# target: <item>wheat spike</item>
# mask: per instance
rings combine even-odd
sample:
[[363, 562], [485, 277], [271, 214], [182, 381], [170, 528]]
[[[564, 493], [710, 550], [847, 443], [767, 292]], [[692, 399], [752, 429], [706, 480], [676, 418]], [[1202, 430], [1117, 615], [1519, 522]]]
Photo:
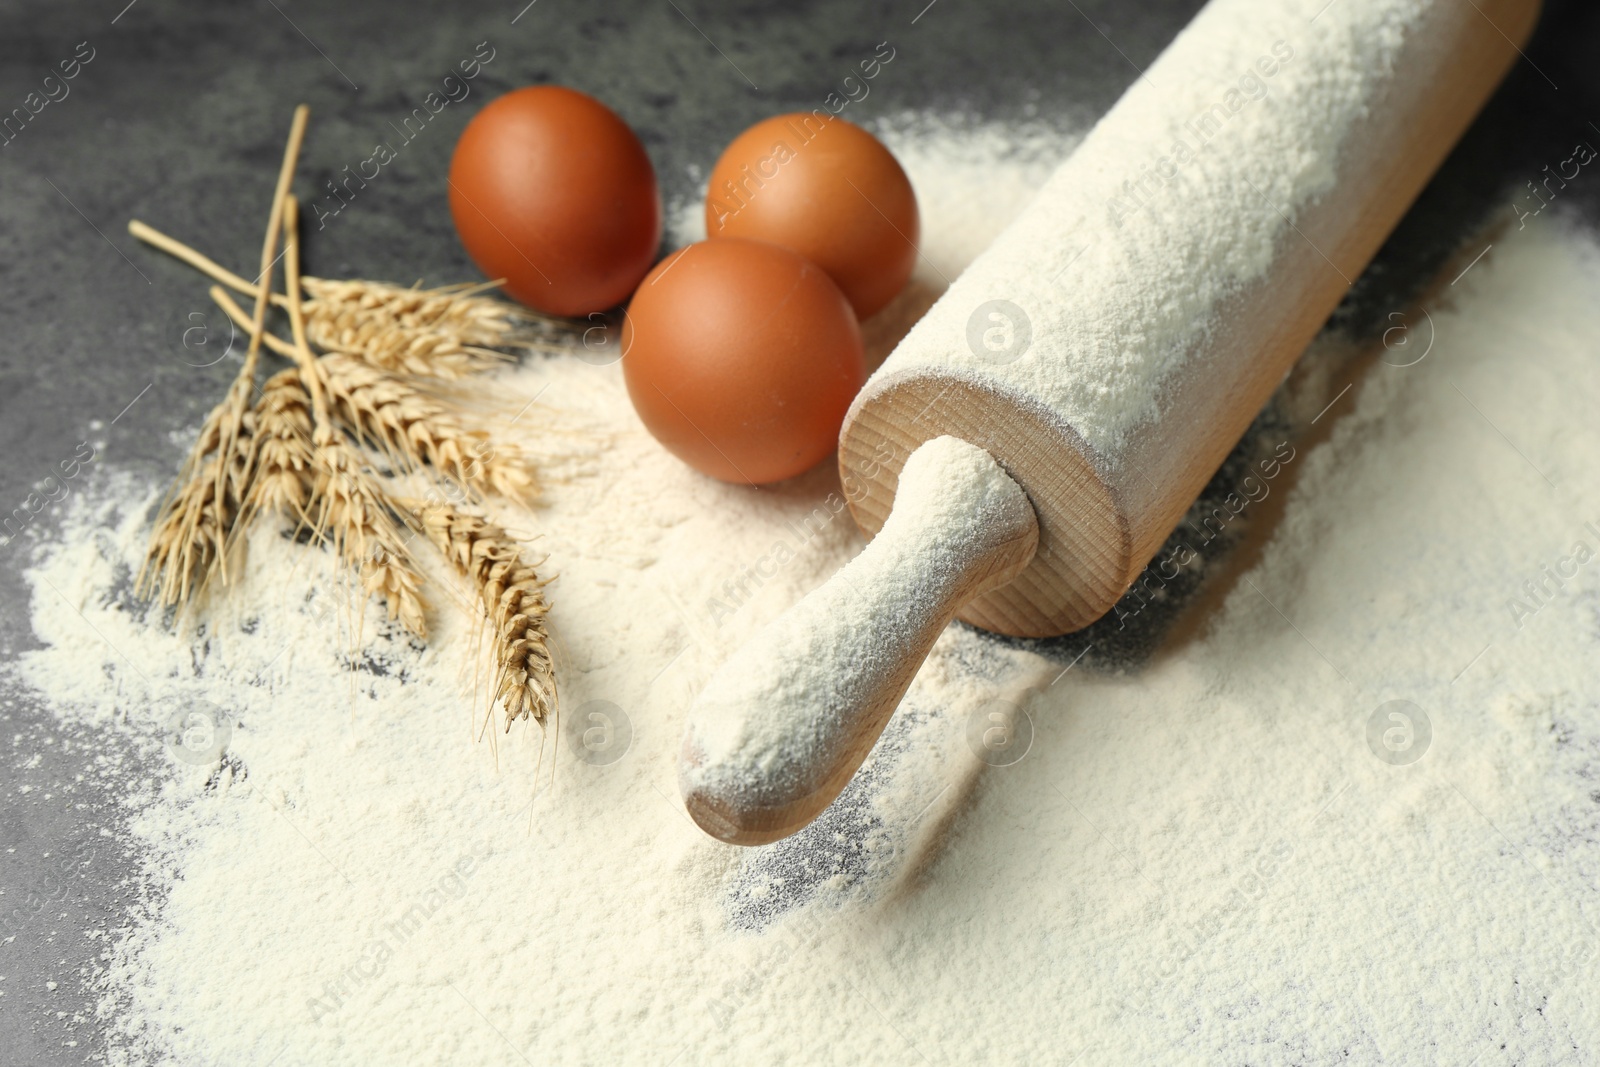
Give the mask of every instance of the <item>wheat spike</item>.
[[424, 608], [418, 592], [419, 582], [386, 495], [362, 465], [359, 457], [330, 426], [318, 425], [313, 450], [314, 483], [311, 496], [315, 503], [309, 525], [318, 539], [328, 543], [345, 562], [357, 568], [364, 591], [384, 597], [388, 613], [419, 638], [427, 637]]
[[246, 365], [232, 383], [223, 401], [211, 412], [216, 421], [218, 470], [216, 475], [219, 495], [236, 506], [246, 497], [253, 469], [248, 460], [253, 432], [252, 394], [255, 388], [254, 368], [247, 359]]
[[350, 353], [383, 370], [454, 379], [477, 373], [509, 360], [497, 347], [538, 346], [528, 328], [534, 320], [509, 303], [480, 295], [494, 285], [459, 285], [431, 289], [409, 288], [375, 281], [340, 281], [306, 278], [302, 282], [311, 299], [305, 306], [308, 337], [324, 350]]
[[[317, 391], [329, 399], [331, 412], [364, 441], [378, 448], [397, 464], [410, 470], [426, 463], [473, 494], [493, 493], [526, 504], [539, 495], [533, 462], [515, 446], [495, 443], [485, 431], [468, 429], [442, 402], [400, 377], [383, 372], [346, 353], [333, 353], [313, 358], [306, 349], [306, 369], [317, 378]], [[237, 322], [250, 329], [242, 310], [220, 286], [212, 286], [211, 296]], [[263, 342], [277, 353], [300, 362], [299, 349], [268, 333]]]
[[238, 445], [250, 440], [255, 415], [248, 410], [240, 415], [231, 450], [224, 451], [224, 425], [234, 412], [236, 388], [231, 388], [228, 397], [208, 414], [196, 442], [157, 519], [136, 586], [140, 595], [155, 594], [163, 608], [184, 604], [221, 570], [224, 574], [228, 548], [240, 510], [241, 496], [249, 482], [249, 457]]
[[163, 607], [182, 605], [220, 573], [226, 581], [228, 550], [249, 491], [253, 470], [251, 459], [254, 415], [250, 401], [254, 383], [254, 362], [247, 358], [223, 399], [208, 414], [157, 519], [136, 586], [141, 596], [154, 591]]
[[474, 493], [492, 493], [526, 503], [538, 494], [532, 464], [515, 446], [493, 443], [485, 431], [469, 429], [438, 400], [401, 379], [339, 352], [320, 357], [316, 364], [330, 398], [333, 412], [362, 438], [381, 449], [395, 461], [412, 468], [425, 462]]
[[261, 510], [281, 511], [304, 519], [312, 488], [313, 458], [311, 439], [313, 424], [309, 397], [295, 368], [278, 373], [267, 380], [255, 407], [255, 433], [252, 439], [251, 463], [253, 474], [246, 505], [252, 514]]
[[496, 668], [495, 699], [504, 707], [506, 730], [519, 718], [530, 717], [543, 726], [558, 701], [546, 626], [549, 606], [542, 593], [546, 582], [538, 576], [534, 567], [522, 560], [515, 543], [503, 529], [480, 518], [462, 513], [445, 503], [422, 506], [416, 515], [425, 533], [451, 564], [474, 584], [491, 626]]

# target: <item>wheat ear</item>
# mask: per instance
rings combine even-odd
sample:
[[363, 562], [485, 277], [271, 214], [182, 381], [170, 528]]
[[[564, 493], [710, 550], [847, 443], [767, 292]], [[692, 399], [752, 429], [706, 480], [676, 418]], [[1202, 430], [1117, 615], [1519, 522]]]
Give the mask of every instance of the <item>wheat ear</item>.
[[[350, 355], [334, 352], [315, 358], [313, 365], [331, 412], [362, 440], [382, 451], [390, 460], [408, 471], [427, 463], [474, 495], [492, 493], [527, 504], [538, 496], [538, 484], [533, 463], [515, 445], [495, 444], [486, 432], [467, 428], [442, 402], [399, 377], [378, 370]], [[250, 328], [240, 307], [219, 287], [212, 287], [212, 297], [241, 327]], [[263, 342], [276, 352], [295, 360], [295, 347], [268, 333]]]
[[[311, 299], [302, 301], [308, 339], [324, 350], [348, 352], [382, 370], [455, 380], [490, 369], [510, 360], [503, 347], [571, 351], [572, 345], [558, 342], [561, 335], [577, 340], [584, 324], [550, 317], [483, 295], [500, 283], [465, 284], [426, 289], [365, 280], [338, 281], [303, 276], [302, 283]], [[243, 296], [258, 298], [259, 288], [187, 245], [135, 219], [127, 226], [131, 235], [183, 261]], [[287, 308], [287, 297], [273, 293], [273, 303]]]
[[253, 321], [258, 326], [242, 366], [221, 403], [210, 411], [158, 518], [136, 586], [141, 592], [156, 591], [164, 607], [182, 603], [220, 572], [226, 582], [228, 553], [252, 474], [250, 439], [253, 419], [252, 404], [260, 338], [282, 218], [283, 207], [303, 139], [309, 109], [301, 104], [295, 111], [274, 194], [268, 231], [263, 243], [261, 282]]
[[317, 362], [306, 341], [300, 294], [297, 200], [289, 196], [284, 217], [286, 241], [286, 269], [291, 327], [295, 341], [291, 352], [310, 402], [314, 427], [312, 435], [312, 510], [308, 523], [315, 536], [331, 545], [342, 560], [357, 568], [364, 591], [384, 597], [389, 614], [421, 639], [426, 637], [425, 611], [418, 592], [419, 580], [394, 518], [393, 504], [333, 423]]
[[465, 427], [441, 402], [403, 380], [341, 353], [328, 353], [318, 361], [336, 415], [362, 437], [405, 466], [414, 467], [425, 462], [473, 493], [493, 493], [525, 503], [537, 496], [537, 484], [532, 463], [511, 444], [494, 444], [486, 432]]
[[246, 504], [252, 515], [260, 511], [280, 511], [304, 519], [313, 484], [312, 415], [310, 397], [300, 379], [298, 370], [291, 368], [273, 375], [264, 384], [254, 412], [255, 432], [252, 442], [251, 463], [253, 474]]
[[549, 607], [543, 593], [546, 580], [539, 578], [534, 566], [522, 560], [515, 543], [502, 528], [442, 503], [421, 505], [415, 514], [427, 536], [454, 567], [474, 584], [492, 630], [496, 676], [494, 699], [504, 707], [506, 730], [519, 718], [530, 717], [542, 725], [557, 705], [556, 683], [548, 642], [547, 619]]
[[[248, 458], [243, 452], [222, 453], [223, 420], [231, 414], [234, 389], [230, 389], [229, 398], [208, 414], [197, 441], [158, 516], [136, 584], [139, 595], [154, 595], [164, 608], [186, 603], [225, 563], [230, 536], [239, 513], [240, 487], [247, 482]], [[244, 412], [234, 440], [248, 439], [254, 413]]]
[[329, 544], [343, 561], [357, 569], [364, 591], [382, 596], [389, 614], [421, 639], [427, 636], [424, 608], [418, 590], [419, 580], [384, 494], [347, 442], [324, 424], [319, 425], [314, 443], [313, 509], [308, 522], [317, 538]]
[[309, 338], [325, 350], [351, 353], [382, 370], [456, 379], [505, 363], [509, 357], [494, 348], [526, 345], [529, 339], [523, 324], [526, 317], [510, 304], [481, 295], [497, 283], [428, 289], [410, 288], [372, 281], [334, 281], [306, 278], [304, 287], [313, 298], [306, 312]]

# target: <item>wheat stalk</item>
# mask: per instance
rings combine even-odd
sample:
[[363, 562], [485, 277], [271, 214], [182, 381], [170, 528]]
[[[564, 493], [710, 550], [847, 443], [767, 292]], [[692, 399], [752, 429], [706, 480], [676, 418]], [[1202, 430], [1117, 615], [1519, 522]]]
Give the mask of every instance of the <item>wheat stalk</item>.
[[[231, 492], [235, 501], [243, 501], [247, 486], [222, 486], [220, 479], [225, 475], [231, 478], [236, 467], [233, 457], [241, 452], [240, 436], [245, 413], [250, 407], [267, 311], [278, 242], [282, 230], [285, 205], [308, 119], [309, 109], [302, 103], [295, 110], [276, 185], [260, 259], [259, 285], [252, 320], [252, 336], [242, 367], [222, 405], [219, 482], [218, 494], [224, 496]], [[248, 480], [250, 468], [248, 462], [244, 466], [244, 478]]]
[[225, 581], [227, 552], [248, 491], [253, 468], [251, 461], [252, 402], [261, 335], [285, 200], [303, 138], [309, 110], [303, 105], [296, 108], [278, 177], [261, 257], [261, 280], [253, 321], [256, 329], [244, 361], [222, 402], [211, 410], [161, 510], [135, 587], [142, 592], [156, 591], [164, 607], [185, 602], [219, 572]]
[[455, 568], [474, 584], [493, 634], [496, 681], [494, 697], [504, 708], [506, 730], [519, 718], [530, 717], [543, 726], [557, 702], [556, 685], [546, 626], [549, 606], [542, 592], [547, 581], [539, 577], [533, 565], [523, 561], [515, 543], [502, 528], [443, 503], [422, 504], [415, 514], [426, 535]]

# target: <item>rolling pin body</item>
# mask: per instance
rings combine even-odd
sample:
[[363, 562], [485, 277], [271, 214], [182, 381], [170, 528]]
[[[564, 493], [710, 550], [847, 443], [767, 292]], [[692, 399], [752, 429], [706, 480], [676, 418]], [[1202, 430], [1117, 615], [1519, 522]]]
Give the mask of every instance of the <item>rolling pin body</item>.
[[983, 628], [1020, 636], [1052, 636], [1084, 627], [1105, 613], [1138, 576], [1516, 60], [1538, 14], [1536, 0], [1213, 0], [1058, 169], [1030, 207], [961, 275], [869, 381], [845, 418], [839, 457], [858, 525], [873, 534], [888, 516], [899, 466], [923, 441], [948, 433], [986, 448], [1027, 491], [1040, 518], [1040, 552], [1018, 580], [975, 599], [959, 616]]

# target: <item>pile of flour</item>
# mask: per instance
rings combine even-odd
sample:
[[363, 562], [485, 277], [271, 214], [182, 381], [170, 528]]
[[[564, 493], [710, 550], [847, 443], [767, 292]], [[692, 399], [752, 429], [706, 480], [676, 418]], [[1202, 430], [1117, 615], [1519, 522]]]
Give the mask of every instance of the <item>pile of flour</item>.
[[[1275, 484], [1285, 509], [1256, 563], [1225, 588], [1205, 624], [1135, 672], [1074, 668], [958, 626], [944, 636], [859, 781], [806, 833], [759, 851], [720, 846], [691, 825], [676, 796], [675, 757], [689, 699], [742, 638], [816, 585], [861, 547], [828, 469], [766, 491], [726, 486], [696, 476], [654, 445], [631, 414], [616, 366], [535, 360], [497, 382], [608, 435], [536, 511], [500, 516], [549, 556], [565, 722], [547, 738], [517, 729], [494, 752], [474, 738], [470, 616], [441, 603], [425, 650], [369, 614], [356, 656], [324, 559], [263, 529], [252, 541], [241, 582], [199, 635], [170, 633], [142, 615], [127, 593], [159, 487], [105, 473], [31, 569], [33, 627], [44, 646], [9, 669], [68, 721], [173, 752], [159, 781], [127, 780], [144, 905], [130, 927], [108, 930], [105, 969], [94, 976], [114, 1063], [329, 1065], [568, 1062], [753, 1063], [1549, 1062], [1593, 1052], [1600, 868], [1599, 564], [1572, 562], [1600, 554], [1599, 424], [1600, 251], [1590, 237], [1544, 219], [1502, 238], [1431, 313], [1435, 343], [1414, 367], [1373, 366], [1354, 392], [1354, 407]], [[1007, 220], [978, 189], [1037, 187], [1054, 163], [996, 129], [889, 128], [925, 208], [928, 291]], [[200, 727], [207, 714], [227, 724], [223, 748]]]

